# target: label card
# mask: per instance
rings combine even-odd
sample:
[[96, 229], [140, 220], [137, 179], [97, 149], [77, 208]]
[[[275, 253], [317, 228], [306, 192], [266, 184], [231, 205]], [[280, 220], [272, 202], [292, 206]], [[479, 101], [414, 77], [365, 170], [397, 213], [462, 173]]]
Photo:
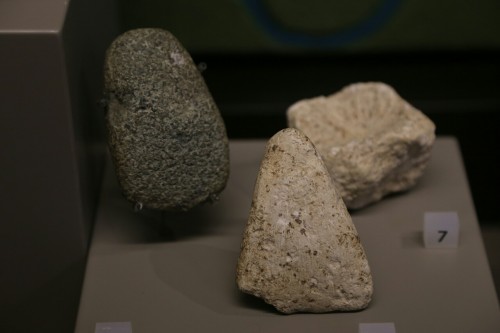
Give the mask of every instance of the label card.
[[132, 327], [130, 322], [105, 322], [103, 323], [96, 323], [95, 332], [96, 333], [132, 333]]
[[389, 323], [360, 323], [359, 326], [359, 333], [396, 333], [395, 324], [391, 322]]
[[424, 212], [424, 230], [423, 234], [424, 240], [424, 244], [426, 248], [457, 248], [459, 240], [459, 220], [457, 212]]

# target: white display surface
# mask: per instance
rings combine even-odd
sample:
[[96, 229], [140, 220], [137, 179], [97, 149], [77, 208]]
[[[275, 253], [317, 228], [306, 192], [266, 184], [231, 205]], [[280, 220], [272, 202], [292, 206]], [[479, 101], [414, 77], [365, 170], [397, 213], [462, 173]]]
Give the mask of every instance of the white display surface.
[[[439, 332], [500, 332], [500, 311], [457, 143], [453, 138], [438, 138], [428, 168], [416, 187], [409, 192], [389, 197], [380, 202], [352, 213], [353, 220], [359, 233], [371, 267], [374, 283], [374, 295], [370, 306], [362, 312], [282, 315], [259, 299], [239, 292], [235, 282], [235, 270], [243, 230], [248, 216], [255, 180], [264, 151], [266, 141], [232, 141], [230, 145], [231, 175], [227, 187], [216, 204], [204, 206], [187, 213], [134, 212], [132, 206], [121, 195], [112, 168], [108, 166], [88, 260], [76, 329], [77, 333], [94, 332], [97, 322], [131, 322], [132, 332], [333, 332], [351, 333], [358, 332], [360, 323], [394, 323], [397, 331], [406, 333]], [[423, 215], [430, 211], [456, 211], [460, 219], [460, 242], [458, 248], [445, 249], [425, 248], [423, 242]]]

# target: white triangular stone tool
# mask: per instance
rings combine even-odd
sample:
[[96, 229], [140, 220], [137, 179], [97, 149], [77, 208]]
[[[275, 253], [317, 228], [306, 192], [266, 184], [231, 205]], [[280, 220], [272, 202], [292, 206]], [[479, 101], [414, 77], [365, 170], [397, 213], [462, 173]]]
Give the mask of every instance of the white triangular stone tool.
[[283, 313], [345, 311], [364, 309], [370, 302], [373, 288], [370, 270], [363, 248], [350, 216], [322, 160], [311, 141], [299, 130], [288, 128], [279, 132], [269, 140], [256, 182], [253, 200], [237, 266], [237, 284], [242, 291], [260, 297]]

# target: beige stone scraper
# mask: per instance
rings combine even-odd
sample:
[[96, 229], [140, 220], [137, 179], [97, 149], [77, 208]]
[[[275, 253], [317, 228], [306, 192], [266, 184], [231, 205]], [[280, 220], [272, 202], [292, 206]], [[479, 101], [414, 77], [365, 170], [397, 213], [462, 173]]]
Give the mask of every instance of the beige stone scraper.
[[359, 237], [340, 195], [337, 191], [323, 162], [310, 140], [298, 130], [289, 128], [281, 131], [271, 138], [257, 178], [252, 205], [242, 243], [241, 252], [237, 267], [237, 284], [242, 291], [260, 297], [283, 313], [346, 311], [363, 309], [370, 303], [373, 289], [370, 269]]

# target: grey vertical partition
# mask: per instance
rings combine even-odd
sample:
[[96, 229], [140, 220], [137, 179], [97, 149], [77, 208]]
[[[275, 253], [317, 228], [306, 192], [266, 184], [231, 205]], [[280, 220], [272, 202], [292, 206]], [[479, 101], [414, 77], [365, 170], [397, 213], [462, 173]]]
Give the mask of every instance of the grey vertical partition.
[[92, 223], [99, 191], [104, 163], [102, 144], [102, 114], [97, 102], [101, 92], [101, 68], [105, 48], [119, 30], [112, 1], [51, 0], [41, 1], [0, 1], [0, 260], [2, 264], [0, 274], [0, 332], [67, 332], [73, 329]]

